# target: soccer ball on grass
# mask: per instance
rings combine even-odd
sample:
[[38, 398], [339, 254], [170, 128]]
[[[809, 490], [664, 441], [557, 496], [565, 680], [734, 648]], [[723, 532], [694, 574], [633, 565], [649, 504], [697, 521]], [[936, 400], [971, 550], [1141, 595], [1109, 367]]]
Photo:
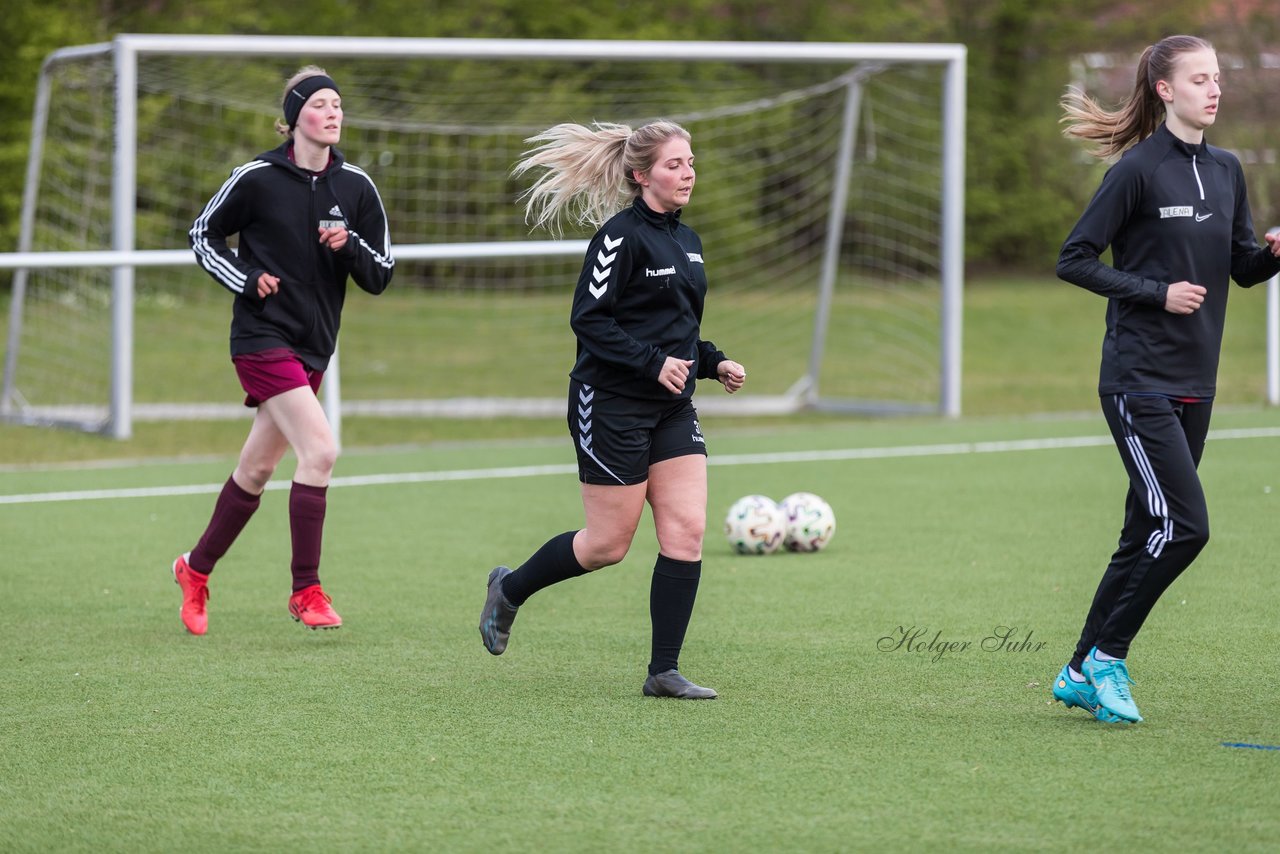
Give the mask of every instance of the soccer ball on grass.
[[784, 498], [778, 505], [786, 518], [784, 541], [785, 550], [796, 552], [815, 552], [824, 548], [834, 535], [836, 523], [834, 514], [829, 504], [819, 496], [806, 492], [796, 492]]
[[733, 549], [740, 554], [771, 554], [782, 546], [786, 531], [786, 518], [780, 506], [767, 496], [753, 494], [741, 498], [730, 507], [725, 522], [725, 535]]

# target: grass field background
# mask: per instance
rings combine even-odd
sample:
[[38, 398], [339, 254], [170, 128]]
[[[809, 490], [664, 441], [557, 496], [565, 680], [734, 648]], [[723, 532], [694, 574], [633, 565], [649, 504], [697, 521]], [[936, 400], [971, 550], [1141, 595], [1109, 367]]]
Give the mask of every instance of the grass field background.
[[[965, 292], [961, 402], [965, 418], [1084, 412], [1099, 419], [1096, 386], [1106, 301], [1051, 277], [971, 276]], [[345, 399], [467, 396], [476, 372], [491, 378], [506, 376], [504, 394], [560, 396], [571, 357], [572, 339], [563, 331], [564, 360], [544, 375], [527, 377], [520, 366], [503, 363], [501, 349], [476, 346], [484, 336], [474, 328], [475, 312], [485, 307], [474, 302], [471, 315], [462, 315], [451, 296], [392, 290], [374, 300], [356, 293], [344, 317], [343, 386]], [[139, 400], [237, 401], [241, 393], [227, 358], [225, 337], [230, 308], [225, 299], [190, 305], [151, 298], [140, 311], [135, 352]], [[176, 455], [237, 453], [247, 429], [243, 422], [135, 422], [133, 439], [120, 442], [66, 430], [38, 430], [0, 423], [0, 465]], [[563, 420], [505, 419], [470, 420], [345, 417], [342, 438], [349, 448], [493, 438], [564, 437]], [[1265, 288], [1234, 289], [1223, 345], [1218, 392], [1219, 406], [1260, 407], [1266, 394]], [[798, 374], [798, 364], [782, 372], [774, 366], [768, 328], [756, 325], [744, 332], [722, 318], [714, 321], [716, 341], [750, 369], [753, 384], [771, 377], [777, 394]], [[836, 358], [826, 368], [824, 387], [843, 371], [857, 371], [858, 360], [894, 358], [889, 353], [860, 354], [852, 320], [836, 328], [847, 333], [830, 342]], [[798, 423], [848, 423], [848, 419], [803, 414], [797, 417], [754, 419], [750, 424], [784, 427]], [[741, 310], [760, 324], [754, 304]], [[0, 323], [0, 344], [8, 330]], [[105, 374], [100, 393], [106, 399]]]
[[[287, 492], [276, 488], [213, 578], [209, 635], [184, 635], [168, 564], [199, 535], [243, 436], [244, 424], [142, 425], [131, 442], [7, 426], [0, 436], [0, 850], [409, 850], [618, 851], [1160, 850], [1271, 851], [1280, 835], [1280, 750], [1224, 747], [1223, 742], [1280, 747], [1276, 501], [1280, 495], [1280, 412], [1261, 408], [1260, 293], [1235, 301], [1223, 363], [1224, 394], [1201, 470], [1214, 524], [1211, 544], [1155, 609], [1129, 658], [1144, 724], [1107, 728], [1049, 701], [1049, 683], [1067, 657], [1119, 527], [1125, 479], [1093, 396], [1102, 305], [1066, 288], [1007, 282], [970, 289], [966, 311], [965, 419], [703, 419], [712, 459], [704, 580], [680, 667], [722, 699], [692, 704], [641, 698], [648, 651], [647, 593], [655, 546], [647, 518], [623, 564], [535, 595], [520, 612], [506, 655], [488, 656], [475, 628], [490, 566], [521, 561], [549, 536], [581, 524], [581, 508], [563, 423], [351, 420], [330, 499], [323, 576], [347, 625], [337, 632], [311, 633], [289, 621]], [[840, 522], [830, 549], [815, 555], [733, 556], [717, 529], [731, 501], [750, 491], [780, 497], [801, 488], [827, 497]], [[904, 632], [970, 647], [945, 653], [893, 646]], [[1018, 650], [981, 648], [1006, 626]]]

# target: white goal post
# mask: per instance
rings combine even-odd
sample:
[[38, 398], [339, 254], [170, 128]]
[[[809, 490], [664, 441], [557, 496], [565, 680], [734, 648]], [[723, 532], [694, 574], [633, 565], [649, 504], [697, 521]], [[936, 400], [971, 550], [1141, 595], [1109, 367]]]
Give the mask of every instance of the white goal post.
[[[140, 217], [155, 234], [180, 234], [218, 183], [203, 175], [191, 183], [187, 221], [155, 226], [157, 204], [140, 204], [139, 158], [159, 158], [151, 147], [140, 153], [138, 138], [183, 97], [195, 97], [212, 117], [197, 137], [222, 136], [258, 108], [249, 142], [209, 140], [210, 154], [187, 153], [221, 175], [273, 142], [267, 134], [275, 89], [250, 82], [281, 81], [302, 62], [324, 63], [343, 84], [349, 111], [342, 150], [368, 153], [375, 182], [404, 184], [403, 203], [388, 204], [397, 267], [430, 266], [417, 277], [428, 285], [476, 278], [463, 264], [518, 260], [530, 280], [512, 283], [513, 265], [503, 265], [473, 294], [464, 285], [438, 285], [442, 301], [490, 300], [458, 311], [461, 318], [532, 317], [535, 303], [563, 321], [545, 334], [567, 339], [568, 297], [588, 234], [552, 241], [521, 231], [518, 187], [506, 176], [518, 150], [489, 141], [499, 135], [519, 141], [557, 121], [637, 121], [667, 115], [689, 126], [704, 168], [689, 218], [711, 252], [728, 244], [745, 246], [736, 265], [707, 263], [712, 285], [704, 333], [715, 305], [762, 305], [758, 319], [727, 313], [708, 336], [735, 356], [740, 333], [758, 347], [756, 362], [776, 360], [778, 379], [755, 393], [698, 400], [702, 411], [783, 412], [807, 407], [840, 411], [960, 413], [966, 50], [963, 45], [124, 35], [107, 44], [64, 49], [48, 58], [39, 82], [18, 253], [0, 254], [0, 269], [13, 269], [0, 418], [31, 423], [68, 423], [128, 439], [135, 417], [217, 417], [233, 408], [190, 402], [176, 408], [137, 402], [134, 361], [138, 271], [161, 268], [196, 272], [192, 255], [178, 243], [138, 245]], [[37, 321], [32, 275], [49, 273], [42, 299], [61, 306], [93, 307], [110, 318], [106, 401], [54, 399], [59, 379], [23, 380], [31, 363], [50, 362], [66, 373], [96, 357], [29, 355], [35, 339], [71, 338], [64, 310]], [[110, 142], [97, 136], [85, 148], [110, 148], [108, 232], [98, 236], [99, 216], [69, 225], [41, 210], [42, 187], [75, 180], [76, 175], [48, 178], [52, 150], [95, 121], [110, 125]], [[411, 400], [341, 395], [337, 356], [326, 378], [325, 406], [337, 432], [342, 412], [445, 415], [560, 414], [563, 398], [455, 394]], [[110, 62], [111, 115], [83, 118], [69, 131], [51, 131], [49, 118], [60, 109], [52, 77], [57, 70], [94, 60]], [[458, 104], [407, 100], [414, 92], [382, 92], [410, 62], [428, 63], [443, 96], [453, 86]], [[465, 193], [497, 186], [514, 221], [496, 227]], [[635, 93], [635, 70], [656, 63], [671, 67], [670, 92]], [[93, 270], [109, 278], [109, 288], [52, 278], [55, 271]], [[347, 64], [387, 63], [347, 90]], [[465, 134], [465, 143], [422, 166], [449, 133]], [[551, 386], [562, 385], [569, 364], [558, 351], [550, 362]], [[883, 365], [886, 371], [866, 393], [845, 377], [872, 373]], [[251, 91], [225, 95], [217, 87], [221, 70]], [[418, 218], [467, 223], [466, 229], [418, 229]], [[515, 324], [486, 333], [511, 340], [529, 331]], [[757, 205], [767, 208], [749, 228], [740, 212]], [[187, 60], [221, 60], [193, 71], [176, 70]], [[454, 196], [428, 182], [439, 180], [461, 187]], [[60, 221], [45, 240], [41, 216]], [[856, 355], [830, 356], [835, 340]], [[344, 354], [355, 334], [344, 318]], [[71, 188], [69, 198], [88, 198], [93, 189]], [[152, 297], [163, 309], [168, 297], [158, 285]], [[495, 99], [509, 87], [513, 100], [505, 107]], [[164, 176], [189, 171], [180, 159]], [[210, 301], [218, 299], [216, 284], [206, 282]], [[163, 58], [160, 73], [142, 70]]]

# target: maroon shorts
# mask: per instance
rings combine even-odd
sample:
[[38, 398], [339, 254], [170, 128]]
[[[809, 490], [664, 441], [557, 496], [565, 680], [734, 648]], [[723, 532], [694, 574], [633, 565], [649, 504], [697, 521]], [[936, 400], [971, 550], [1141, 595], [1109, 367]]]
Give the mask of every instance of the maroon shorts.
[[286, 348], [274, 348], [263, 351], [233, 356], [232, 360], [242, 387], [246, 391], [245, 407], [256, 407], [263, 401], [292, 389], [309, 386], [313, 392], [318, 392], [324, 372], [308, 369], [294, 352]]

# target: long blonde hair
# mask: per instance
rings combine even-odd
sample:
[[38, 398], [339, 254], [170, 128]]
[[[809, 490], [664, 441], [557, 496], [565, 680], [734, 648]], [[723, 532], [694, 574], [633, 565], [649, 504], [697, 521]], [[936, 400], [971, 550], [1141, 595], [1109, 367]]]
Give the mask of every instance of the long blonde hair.
[[526, 222], [534, 228], [543, 227], [558, 233], [562, 217], [566, 217], [576, 224], [598, 227], [643, 191], [635, 179], [635, 172], [646, 173], [654, 166], [659, 148], [668, 140], [676, 136], [691, 141], [690, 133], [674, 121], [658, 120], [633, 130], [627, 124], [593, 123], [591, 127], [570, 123], [560, 124], [527, 139], [528, 143], [535, 144], [511, 170], [517, 178], [532, 169], [546, 169], [522, 196], [525, 201]]
[[1170, 79], [1177, 61], [1184, 54], [1214, 47], [1205, 40], [1194, 36], [1174, 35], [1146, 48], [1139, 59], [1134, 87], [1126, 102], [1117, 111], [1107, 111], [1077, 87], [1070, 87], [1060, 103], [1065, 114], [1061, 121], [1066, 124], [1063, 134], [1099, 144], [1089, 152], [1103, 160], [1117, 155], [1129, 146], [1151, 135], [1165, 119], [1165, 107], [1156, 90], [1157, 81]]
[[[287, 99], [291, 91], [304, 79], [317, 76], [328, 76], [327, 71], [323, 68], [316, 65], [306, 65], [301, 68], [285, 82], [281, 97], [281, 102]], [[275, 123], [275, 129], [283, 137], [292, 138], [293, 130], [283, 118], [278, 118]]]

